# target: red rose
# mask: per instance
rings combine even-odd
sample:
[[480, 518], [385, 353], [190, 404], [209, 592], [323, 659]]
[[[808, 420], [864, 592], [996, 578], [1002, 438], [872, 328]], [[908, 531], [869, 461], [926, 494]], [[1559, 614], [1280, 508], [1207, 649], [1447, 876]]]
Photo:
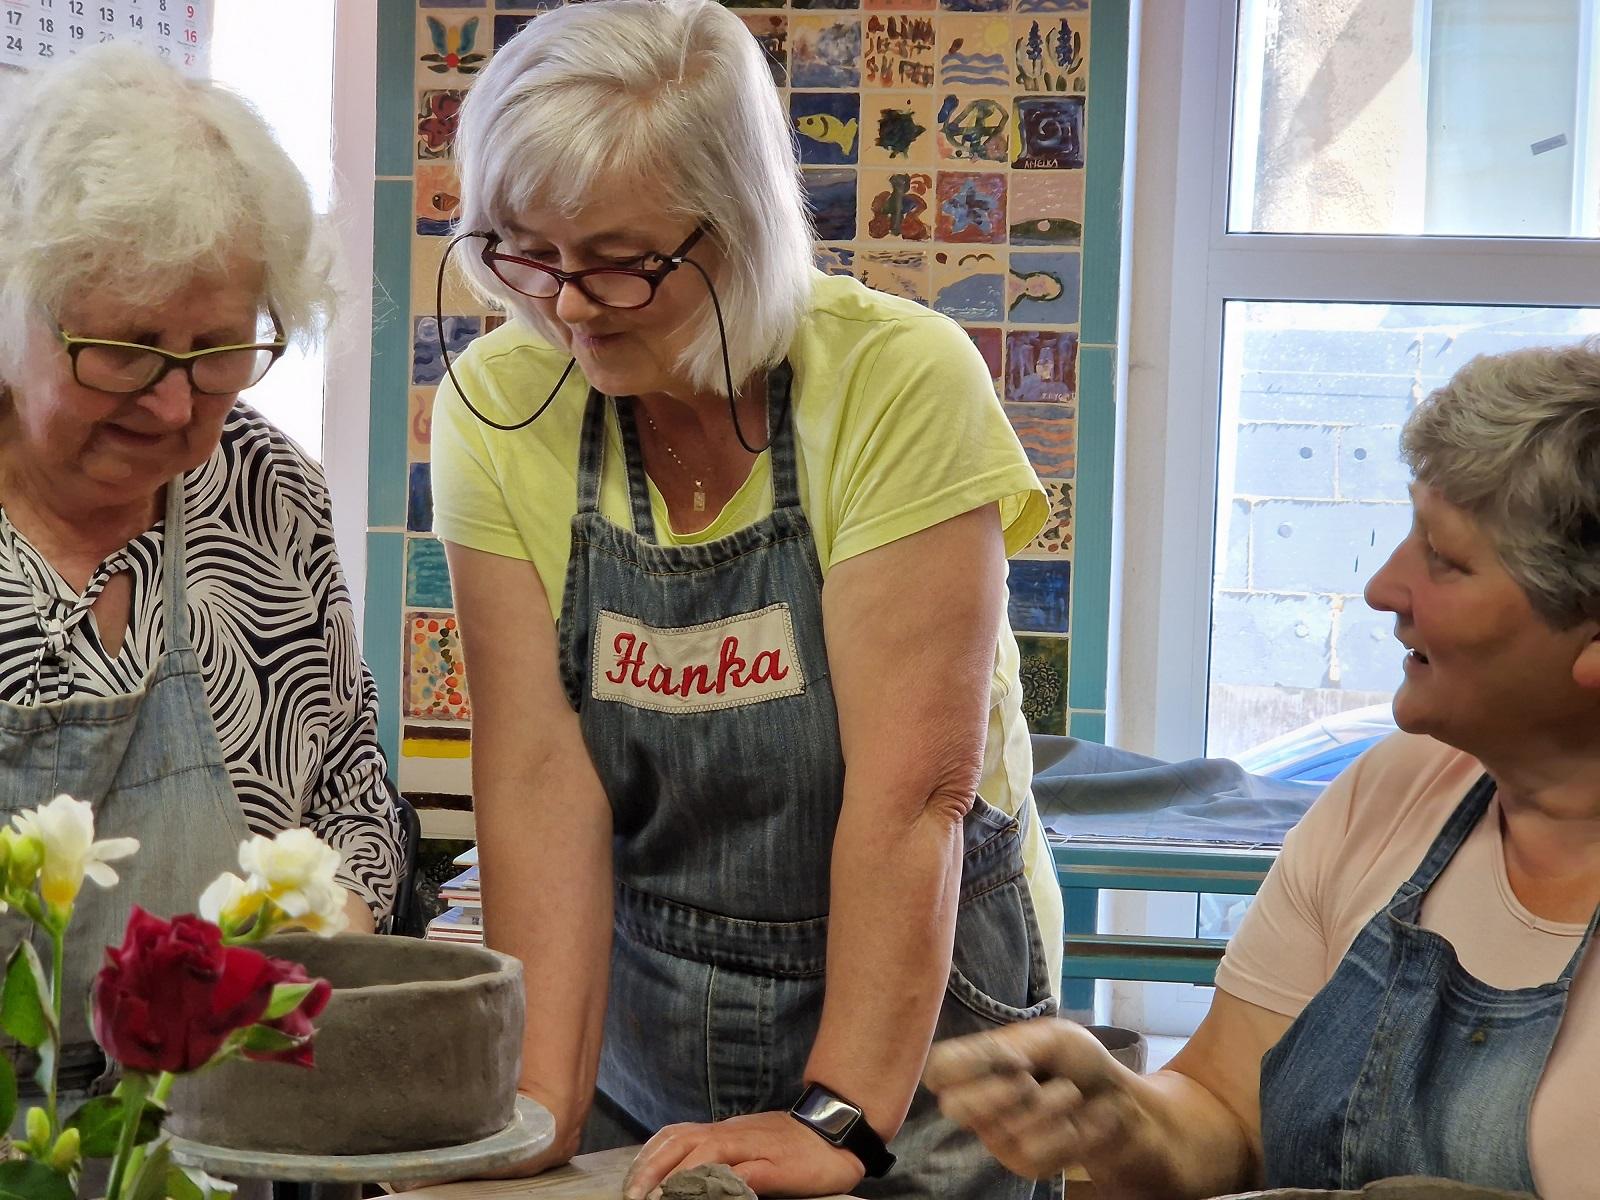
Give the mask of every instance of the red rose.
[[270, 959], [274, 985], [314, 983], [312, 989], [295, 1009], [277, 1019], [260, 1023], [296, 1040], [299, 1044], [289, 1049], [276, 1052], [245, 1050], [245, 1056], [253, 1060], [280, 1062], [311, 1068], [314, 1064], [314, 1053], [311, 1039], [314, 1032], [312, 1021], [324, 1010], [331, 996], [331, 986], [326, 979], [311, 979], [301, 964], [287, 960]]
[[224, 946], [217, 926], [189, 914], [165, 922], [135, 906], [130, 914], [121, 949], [106, 949], [106, 964], [96, 976], [93, 992], [93, 1022], [96, 1039], [108, 1055], [129, 1070], [151, 1073], [193, 1071], [208, 1062], [234, 1030], [253, 1024], [268, 1007], [275, 980], [270, 959], [253, 949]]

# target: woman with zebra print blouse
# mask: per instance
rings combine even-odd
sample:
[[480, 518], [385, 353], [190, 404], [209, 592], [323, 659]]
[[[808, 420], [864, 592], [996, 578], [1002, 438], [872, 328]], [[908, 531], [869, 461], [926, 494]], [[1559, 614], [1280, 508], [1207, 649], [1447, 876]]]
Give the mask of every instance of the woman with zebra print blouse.
[[[253, 110], [219, 86], [187, 80], [143, 51], [107, 45], [0, 94], [0, 401], [0, 818], [66, 791], [93, 805], [101, 836], [136, 836], [144, 846], [113, 891], [87, 890], [79, 901], [65, 994], [83, 995], [100, 946], [115, 942], [131, 903], [162, 913], [191, 910], [204, 885], [235, 861], [242, 838], [308, 826], [342, 855], [350, 928], [370, 931], [393, 905], [400, 871], [399, 827], [375, 730], [378, 698], [357, 646], [350, 600], [334, 548], [327, 491], [318, 466], [237, 397], [270, 369], [291, 336], [308, 337], [328, 308], [330, 263], [304, 181]], [[86, 1085], [99, 1068], [82, 1025], [67, 1032], [63, 1087]], [[0, 955], [21, 936], [21, 926], [0, 923]]]

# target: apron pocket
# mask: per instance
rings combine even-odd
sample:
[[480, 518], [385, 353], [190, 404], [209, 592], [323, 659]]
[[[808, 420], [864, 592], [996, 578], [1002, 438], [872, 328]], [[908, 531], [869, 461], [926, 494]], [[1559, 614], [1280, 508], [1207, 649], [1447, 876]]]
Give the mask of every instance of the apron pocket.
[[1027, 882], [1019, 870], [1015, 877], [963, 902], [959, 907], [952, 965], [947, 990], [949, 997], [974, 1014], [992, 1024], [1008, 1024], [1054, 1013], [1058, 1009]]

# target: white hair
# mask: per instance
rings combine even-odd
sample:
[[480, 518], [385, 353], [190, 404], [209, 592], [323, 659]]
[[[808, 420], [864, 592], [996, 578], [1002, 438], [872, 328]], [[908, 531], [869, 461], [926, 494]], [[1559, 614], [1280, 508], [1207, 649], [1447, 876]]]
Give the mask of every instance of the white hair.
[[329, 313], [333, 297], [331, 245], [314, 211], [306, 183], [259, 115], [242, 98], [210, 82], [190, 80], [145, 49], [113, 43], [88, 49], [71, 62], [0, 83], [0, 372], [17, 369], [27, 322], [45, 312], [55, 318], [74, 295], [93, 290], [137, 307], [163, 302], [198, 276], [220, 270], [242, 254], [259, 262], [264, 270], [265, 301], [296, 340], [309, 340]]
[[[657, 191], [663, 210], [698, 220], [721, 251], [726, 265], [716, 273], [735, 383], [783, 358], [803, 313], [812, 282], [811, 232], [802, 197], [793, 135], [759, 44], [738, 18], [712, 0], [593, 0], [543, 13], [499, 51], [466, 96], [456, 147], [462, 186], [460, 230], [502, 231], [532, 204], [545, 204], [569, 214], [603, 199], [607, 188], [647, 184]], [[709, 297], [695, 317], [699, 329], [678, 365], [696, 387], [722, 388], [720, 344]], [[480, 293], [512, 310], [547, 336], [554, 336], [531, 303], [496, 280], [474, 253], [458, 253], [460, 265]]]
[[1493, 537], [1501, 561], [1548, 623], [1560, 629], [1600, 617], [1600, 337], [1569, 346], [1531, 348], [1472, 359], [1410, 415], [1402, 432], [1402, 456], [1417, 478], [1480, 522]]

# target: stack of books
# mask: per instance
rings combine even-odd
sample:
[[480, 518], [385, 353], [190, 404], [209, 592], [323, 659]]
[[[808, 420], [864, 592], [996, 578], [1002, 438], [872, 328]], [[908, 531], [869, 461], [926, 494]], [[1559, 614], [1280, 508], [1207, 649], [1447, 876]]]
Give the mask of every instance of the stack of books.
[[426, 933], [427, 939], [452, 942], [481, 943], [483, 939], [482, 910], [476, 846], [454, 859], [454, 864], [467, 868], [440, 886], [439, 897], [448, 906], [443, 913], [429, 922]]

